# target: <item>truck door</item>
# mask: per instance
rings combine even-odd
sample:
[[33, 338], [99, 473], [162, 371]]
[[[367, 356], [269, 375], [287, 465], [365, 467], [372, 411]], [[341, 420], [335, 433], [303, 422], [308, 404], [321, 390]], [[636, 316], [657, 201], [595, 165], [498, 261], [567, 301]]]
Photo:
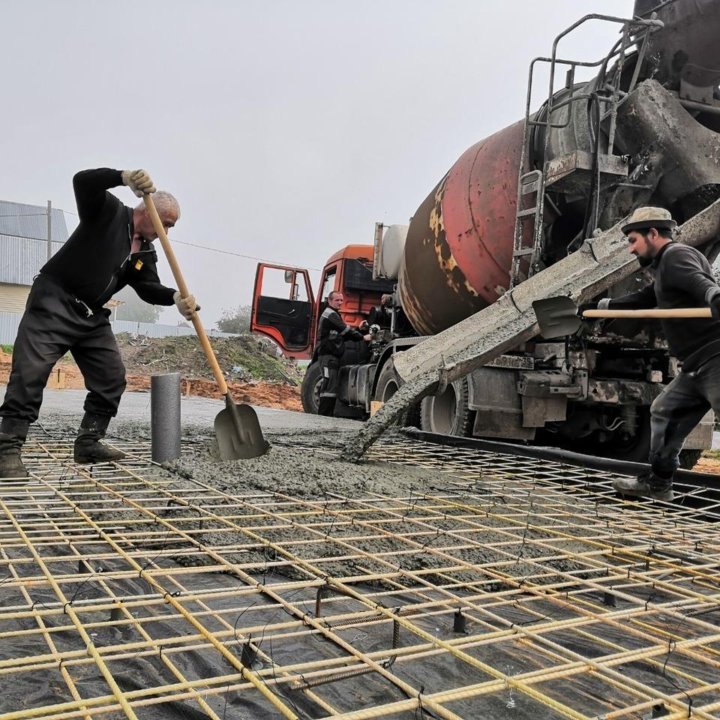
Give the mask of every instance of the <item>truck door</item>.
[[307, 270], [263, 263], [259, 263], [257, 267], [253, 298], [251, 321], [251, 331], [267, 336], [277, 343], [285, 356], [300, 359], [309, 359], [312, 354], [312, 329], [315, 325], [313, 292]]

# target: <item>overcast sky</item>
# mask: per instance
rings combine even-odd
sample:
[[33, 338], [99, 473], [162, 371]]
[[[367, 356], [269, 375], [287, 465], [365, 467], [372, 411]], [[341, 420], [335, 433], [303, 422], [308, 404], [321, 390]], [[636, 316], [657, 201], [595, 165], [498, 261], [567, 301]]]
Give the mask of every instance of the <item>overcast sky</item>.
[[[158, 186], [176, 194], [183, 214], [170, 239], [225, 251], [221, 253], [180, 244], [174, 246], [187, 283], [202, 305], [202, 319], [210, 329], [223, 312], [251, 302], [256, 258], [319, 269], [332, 252], [349, 243], [372, 243], [374, 222], [405, 222], [466, 147], [523, 117], [529, 63], [534, 56], [549, 55], [554, 37], [586, 13], [631, 16], [633, 0], [355, 0], [156, 0], [113, 2], [97, 0], [3, 0], [1, 57], [3, 61], [0, 199], [63, 208], [70, 231], [77, 222], [71, 179], [76, 170], [93, 167], [146, 168]], [[572, 41], [561, 43], [559, 55], [597, 61], [617, 38], [617, 27], [593, 22]], [[174, 287], [168, 265], [160, 258], [161, 280]], [[120, 187], [115, 193], [128, 205], [136, 202], [129, 190]], [[167, 309], [161, 319], [174, 324], [180, 316]]]

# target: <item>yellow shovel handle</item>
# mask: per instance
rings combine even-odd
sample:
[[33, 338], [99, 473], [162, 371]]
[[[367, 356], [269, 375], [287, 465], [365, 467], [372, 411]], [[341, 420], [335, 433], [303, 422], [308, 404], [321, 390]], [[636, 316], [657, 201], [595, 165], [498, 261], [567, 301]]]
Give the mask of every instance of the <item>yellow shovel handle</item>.
[[676, 318], [712, 318], [711, 308], [707, 307], [705, 308], [680, 308], [625, 310], [602, 309], [587, 310], [583, 311], [582, 316], [586, 318]]

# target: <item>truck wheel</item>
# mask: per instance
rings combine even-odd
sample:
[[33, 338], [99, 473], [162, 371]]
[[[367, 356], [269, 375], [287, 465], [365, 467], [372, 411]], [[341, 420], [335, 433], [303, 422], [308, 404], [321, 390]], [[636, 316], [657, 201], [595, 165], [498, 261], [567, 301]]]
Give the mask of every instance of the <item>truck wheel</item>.
[[[646, 413], [642, 419], [636, 435], [631, 438], [627, 438], [624, 442], [616, 443], [610, 446], [602, 445], [600, 449], [594, 445], [587, 448], [582, 446], [569, 449], [578, 449], [583, 452], [626, 461], [648, 463], [651, 434], [650, 429], [649, 414]], [[700, 458], [703, 450], [682, 450], [679, 456], [679, 466], [683, 469], [692, 469]]]
[[466, 437], [470, 434], [472, 413], [468, 405], [468, 378], [462, 378], [450, 384], [441, 395], [427, 397], [422, 400], [420, 421], [422, 430], [442, 434]]
[[604, 443], [598, 448], [594, 446], [586, 452], [604, 457], [632, 462], [647, 463], [650, 449], [650, 429], [649, 416], [645, 412], [640, 419], [636, 434], [631, 436], [614, 438], [612, 444]]
[[317, 414], [319, 405], [319, 390], [322, 379], [322, 369], [319, 362], [313, 362], [307, 368], [301, 386], [301, 398], [304, 412], [308, 414]]
[[378, 378], [373, 399], [384, 403], [390, 400], [400, 387], [402, 382], [395, 371], [392, 362], [388, 360], [383, 367]]
[[[392, 361], [387, 361], [379, 374], [373, 397], [374, 400], [385, 403], [389, 401], [398, 390], [403, 383], [394, 369]], [[401, 426], [409, 426], [407, 425], [419, 426], [419, 404], [411, 406], [404, 415], [397, 423]]]

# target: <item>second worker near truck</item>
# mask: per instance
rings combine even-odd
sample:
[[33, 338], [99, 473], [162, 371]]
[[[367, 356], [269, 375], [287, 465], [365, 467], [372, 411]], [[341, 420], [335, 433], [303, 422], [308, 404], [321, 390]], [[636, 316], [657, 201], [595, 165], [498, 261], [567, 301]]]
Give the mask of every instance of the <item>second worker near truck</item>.
[[[176, 305], [183, 316], [190, 319], [197, 308], [194, 297], [182, 298], [177, 290], [161, 285], [156, 269], [157, 257], [151, 242], [157, 237], [145, 205], [141, 203], [134, 208], [128, 207], [107, 190], [126, 184], [139, 198], [156, 190], [146, 171], [124, 171], [103, 168], [78, 172], [73, 179], [80, 224], [59, 251], [42, 267], [32, 286], [14, 346], [11, 372], [0, 414], [0, 478], [22, 478], [28, 475], [20, 455], [30, 424], [37, 419], [44, 389], [53, 366], [67, 351], [71, 352], [83, 376], [88, 392], [84, 405], [85, 412], [74, 446], [74, 459], [77, 464], [118, 460], [123, 454], [101, 443], [110, 420], [116, 413], [126, 384], [125, 370], [109, 320], [110, 311], [102, 307], [118, 291], [128, 284], [148, 303], [166, 306]], [[157, 192], [154, 203], [164, 228], [173, 227], [180, 214], [178, 203], [170, 193]]]
[[652, 270], [655, 281], [639, 291], [622, 297], [599, 300], [598, 309], [683, 308], [710, 306], [713, 319], [663, 319], [662, 327], [671, 353], [682, 362], [682, 369], [653, 402], [651, 408], [650, 470], [636, 478], [619, 478], [612, 483], [617, 492], [627, 496], [646, 496], [670, 502], [673, 498], [673, 479], [679, 464], [679, 454], [689, 434], [710, 408], [720, 415], [720, 291], [707, 258], [697, 249], [674, 241], [673, 235], [676, 224], [667, 210], [653, 207], [645, 207], [636, 209], [622, 229], [627, 237], [630, 252], [636, 256], [641, 266]]
[[338, 291], [332, 291], [328, 296], [328, 304], [321, 316], [318, 329], [318, 343], [317, 352], [322, 374], [319, 393], [318, 415], [333, 416], [335, 409], [339, 384], [339, 371], [346, 341], [364, 341], [369, 342], [373, 337], [369, 334], [364, 334], [358, 329], [348, 326], [343, 320], [339, 312], [344, 301], [344, 295]]

